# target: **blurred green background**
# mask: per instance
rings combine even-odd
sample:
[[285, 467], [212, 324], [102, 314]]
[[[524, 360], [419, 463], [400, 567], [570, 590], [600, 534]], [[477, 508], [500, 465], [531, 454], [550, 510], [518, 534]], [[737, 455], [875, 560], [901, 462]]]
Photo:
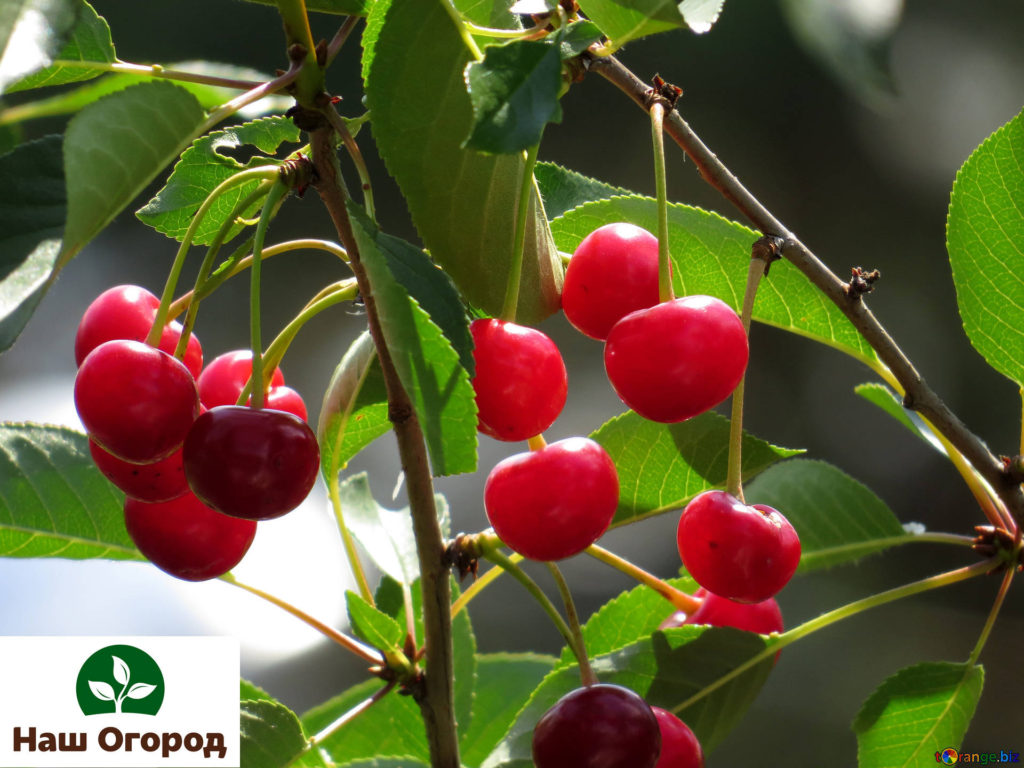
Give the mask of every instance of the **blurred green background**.
[[[1021, 405], [1015, 386], [988, 368], [963, 335], [945, 251], [944, 227], [949, 191], [956, 171], [977, 144], [1024, 107], [1024, 5], [996, 0], [915, 2], [828, 0], [812, 4], [882, 31], [896, 21], [888, 49], [841, 48], [830, 64], [800, 40], [789, 22], [806, 2], [730, 0], [710, 34], [668, 33], [627, 45], [619, 57], [644, 80], [656, 73], [685, 89], [679, 110], [708, 145], [774, 213], [843, 278], [853, 266], [880, 269], [883, 277], [868, 302], [935, 390], [999, 454], [1018, 451]], [[991, 577], [904, 601], [836, 625], [786, 650], [746, 720], [709, 759], [709, 765], [855, 765], [856, 743], [848, 725], [865, 698], [888, 675], [920, 660], [962, 661], [973, 646], [998, 585]], [[832, 462], [879, 493], [903, 522], [920, 521], [931, 529], [967, 533], [982, 517], [956, 473], [943, 459], [851, 391], [872, 374], [838, 353], [767, 327], [754, 327], [745, 426], [763, 438]], [[22, 339], [0, 359], [0, 418], [59, 418], [71, 412], [72, 342], [76, 320], [95, 294], [116, 283], [135, 282], [158, 293], [176, 247], [126, 213], [67, 268]], [[176, 591], [177, 608], [164, 610], [148, 586], [165, 577], [147, 566], [34, 562], [0, 561], [5, 634], [163, 633], [204, 631], [188, 617], [188, 592]], [[95, 8], [110, 21], [120, 58], [138, 63], [210, 58], [271, 72], [285, 62], [275, 10], [232, 0], [94, 0]], [[654, 192], [649, 126], [643, 114], [609, 84], [593, 74], [566, 95], [563, 122], [548, 129], [539, 157], [642, 193]], [[861, 596], [972, 561], [969, 553], [920, 544], [845, 567], [796, 579], [778, 598], [789, 626]], [[1024, 709], [1019, 702], [1024, 598], [1014, 589], [981, 660], [988, 670], [985, 691], [963, 751], [1024, 750]], [[361, 666], [328, 644], [308, 640], [299, 653], [265, 646], [243, 662], [243, 672], [300, 712], [363, 677]], [[542, 326], [562, 347], [570, 373], [569, 405], [547, 438], [584, 434], [623, 409], [602, 374], [601, 347], [554, 316]], [[559, 638], [536, 606], [509, 580], [501, 580], [471, 606], [480, 650], [558, 650]], [[283, 364], [290, 384], [303, 392], [313, 417], [335, 364], [364, 322], [357, 312], [340, 308], [308, 325]], [[329, 256], [311, 253], [266, 264], [264, 334], [276, 332], [320, 285], [343, 275]], [[247, 344], [247, 285], [231, 283], [202, 311], [197, 328], [208, 357]], [[602, 543], [666, 577], [677, 570], [674, 514], [610, 534]], [[485, 528], [481, 499], [485, 473], [500, 458], [520, 449], [482, 437], [480, 472], [437, 483], [451, 502], [455, 531]], [[595, 561], [577, 558], [564, 569], [585, 615], [631, 584]], [[668, 148], [669, 198], [737, 216], [671, 144]], [[360, 137], [371, 166], [381, 224], [392, 233], [415, 240], [403, 203], [367, 139]], [[313, 194], [291, 204], [271, 229], [274, 241], [302, 235], [332, 238], [331, 224]], [[399, 473], [390, 436], [353, 462], [352, 471], [368, 470], [379, 500], [387, 504]], [[357, 40], [351, 40], [330, 76], [344, 114], [360, 113]], [[279, 572], [303, 589], [303, 544], [300, 537], [281, 553]], [[886, 62], [892, 88], [866, 87], [884, 68], [863, 68], [865, 61]], [[331, 37], [337, 18], [317, 16], [315, 35]], [[250, 598], [230, 592], [239, 616], [253, 607]], [[29, 125], [32, 136], [61, 128], [57, 121]], [[832, 23], [809, 28], [819, 42], [836, 31]], [[344, 564], [331, 563], [335, 591], [345, 578]], [[89, 621], [103, 605], [108, 611], [101, 629]], [[328, 518], [325, 505], [302, 513]], [[110, 616], [130, 616], [141, 622], [118, 624]]]

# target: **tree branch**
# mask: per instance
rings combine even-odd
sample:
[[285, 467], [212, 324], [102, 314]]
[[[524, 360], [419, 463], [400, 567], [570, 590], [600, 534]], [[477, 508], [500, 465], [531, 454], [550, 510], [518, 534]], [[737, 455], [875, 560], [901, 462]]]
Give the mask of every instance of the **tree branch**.
[[409, 397], [400, 380], [384, 338], [372, 288], [367, 279], [346, 207], [347, 194], [341, 177], [330, 124], [326, 124], [311, 133], [313, 163], [320, 177], [315, 185], [336, 227], [339, 238], [349, 255], [351, 269], [356, 278], [366, 309], [370, 333], [375, 343], [388, 395], [389, 415], [396, 437], [409, 500], [421, 574], [425, 643], [428, 655], [423, 692], [417, 698], [426, 727], [433, 768], [460, 768], [455, 718], [451, 624], [451, 600], [449, 572], [444, 560], [445, 545], [436, 512], [433, 485], [423, 434]]
[[[828, 268], [754, 197], [694, 132], [674, 108], [665, 118], [665, 131], [693, 161], [702, 177], [736, 207], [762, 233], [781, 237], [785, 241], [782, 254], [794, 265], [839, 308], [875, 351], [905, 391], [905, 407], [913, 409], [930, 421], [970, 462], [992, 487], [1020, 525], [1024, 525], [1024, 494], [1020, 485], [1010, 478], [1003, 465], [981, 440], [967, 428], [930, 387], [859, 296], [847, 292], [847, 285]], [[636, 104], [646, 111], [649, 87], [613, 56], [592, 58], [589, 67], [631, 97]]]

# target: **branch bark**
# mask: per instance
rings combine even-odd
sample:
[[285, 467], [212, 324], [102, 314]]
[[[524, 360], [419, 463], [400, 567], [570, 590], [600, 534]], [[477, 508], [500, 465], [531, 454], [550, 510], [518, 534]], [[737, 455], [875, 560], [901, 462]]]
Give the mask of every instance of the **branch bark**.
[[[974, 433], [970, 431], [931, 388], [868, 308], [862, 298], [847, 292], [847, 285], [827, 267], [752, 195], [737, 178], [702, 141], [674, 108], [665, 118], [665, 131], [692, 160], [703, 178], [726, 198], [763, 234], [784, 238], [783, 255], [803, 273], [839, 308], [872, 347], [905, 391], [905, 406], [913, 409], [929, 420], [968, 460], [993, 488], [1019, 525], [1024, 527], [1024, 494], [1020, 485], [1009, 476], [1003, 464]], [[588, 69], [599, 74], [632, 98], [637, 105], [646, 111], [649, 87], [613, 56], [592, 58]]]
[[459, 768], [460, 764], [454, 708], [454, 694], [449, 571], [444, 559], [445, 545], [437, 516], [431, 472], [422, 431], [409, 397], [400, 380], [384, 338], [372, 288], [367, 279], [346, 207], [347, 193], [340, 173], [331, 127], [327, 124], [311, 133], [313, 163], [320, 177], [315, 185], [335, 225], [340, 240], [347, 251], [366, 309], [370, 333], [375, 344], [388, 394], [389, 415], [396, 437], [409, 500], [420, 565], [425, 641], [428, 660], [422, 692], [416, 697], [425, 723], [433, 768]]

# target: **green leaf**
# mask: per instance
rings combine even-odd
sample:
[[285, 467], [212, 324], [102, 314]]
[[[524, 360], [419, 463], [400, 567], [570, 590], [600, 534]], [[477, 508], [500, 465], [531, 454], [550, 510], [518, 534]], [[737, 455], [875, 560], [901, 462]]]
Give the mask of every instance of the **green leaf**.
[[518, 16], [511, 12], [510, 5], [506, 0], [454, 0], [453, 4], [464, 19], [480, 26], [507, 29], [518, 29], [522, 27]]
[[502, 45], [486, 47], [483, 61], [470, 62], [466, 68], [466, 80], [474, 115], [473, 125], [464, 146], [485, 152], [510, 154], [524, 151], [539, 143], [544, 129], [548, 122], [560, 123], [562, 115], [559, 100], [562, 85], [560, 49], [549, 42], [521, 40]]
[[426, 763], [407, 757], [395, 757], [389, 758], [365, 760], [361, 760], [339, 766], [336, 768], [430, 768]]
[[401, 649], [405, 633], [401, 626], [390, 616], [376, 609], [354, 592], [346, 591], [346, 604], [352, 628], [360, 638], [379, 650], [386, 651], [394, 649]]
[[204, 119], [204, 113], [194, 96], [184, 89], [167, 82], [151, 82], [134, 86], [110, 95], [88, 106], [70, 121], [64, 141], [64, 162], [68, 200], [67, 220], [61, 262], [68, 261], [125, 207], [182, 151]]
[[463, 764], [472, 768], [477, 768], [491, 751], [508, 729], [518, 712], [541, 681], [552, 669], [554, 662], [552, 657], [529, 653], [519, 654], [496, 653], [477, 655], [477, 681], [473, 706], [473, 716], [469, 729], [461, 727], [460, 756]]
[[1023, 112], [987, 138], [971, 155], [957, 174], [952, 191], [947, 223], [947, 245], [962, 321], [971, 343], [992, 367], [1020, 385], [1024, 385], [1024, 275], [1020, 269], [1024, 258], [1024, 117]]
[[[388, 510], [378, 505], [372, 496], [366, 472], [345, 479], [339, 489], [347, 527], [382, 571], [402, 583], [411, 584], [419, 577], [419, 566], [409, 507], [396, 511]], [[442, 529], [446, 535], [449, 528], [448, 506], [443, 496], [436, 494], [435, 500]]]
[[[333, 732], [318, 745], [330, 755], [334, 764], [343, 765], [350, 762], [395, 757], [409, 757], [428, 763], [430, 759], [423, 722], [418, 706], [410, 696], [402, 696], [393, 691], [378, 701], [352, 721]], [[364, 702], [383, 687], [384, 683], [374, 678], [357, 685], [302, 715], [302, 721], [307, 733], [318, 733], [354, 707]]]
[[82, 3], [72, 0], [8, 0], [0, 6], [0, 93], [4, 92], [8, 86], [49, 65], [57, 53], [63, 46], [74, 29]]
[[[363, 16], [368, 13], [375, 0], [305, 0], [305, 5], [308, 11], [344, 15], [356, 15]], [[246, 0], [250, 2], [265, 5], [276, 6], [278, 0]]]
[[[109, 94], [137, 84], [155, 81], [152, 76], [126, 73], [114, 73], [102, 77], [70, 90], [65, 90], [51, 97], [16, 105], [0, 111], [0, 124], [21, 122], [38, 118], [71, 114]], [[252, 69], [205, 61], [188, 61], [170, 64], [166, 67], [201, 75], [257, 81], [270, 80], [268, 76]], [[177, 85], [193, 94], [204, 109], [210, 110], [228, 101], [237, 95], [237, 90], [205, 83], [175, 81]], [[270, 95], [238, 111], [239, 116], [250, 118], [270, 112], [283, 112], [294, 102], [290, 97], [279, 95]]]
[[925, 425], [923, 421], [917, 413], [904, 407], [900, 398], [886, 385], [878, 383], [865, 383], [855, 387], [854, 391], [860, 396], [880, 408], [937, 451], [943, 455], [947, 455], [945, 448]]
[[913, 540], [914, 535], [905, 530], [885, 503], [869, 489], [834, 466], [821, 461], [797, 459], [770, 468], [746, 487], [745, 496], [749, 503], [766, 504], [777, 509], [792, 523], [800, 538], [802, 553], [798, 571], [803, 572], [854, 561], [864, 556]]
[[[593, 656], [592, 665], [600, 681], [622, 685], [638, 693], [650, 704], [671, 710], [687, 701], [726, 674], [760, 654], [764, 655], [763, 659], [731, 680], [676, 713], [694, 731], [706, 753], [710, 752], [738, 722], [763, 685], [773, 666], [773, 654], [764, 651], [771, 644], [762, 636], [729, 628], [691, 627], [687, 626], [654, 634], [608, 654]], [[538, 720], [559, 698], [580, 685], [578, 668], [560, 667], [546, 677], [516, 719], [509, 732], [483, 764], [484, 768], [525, 768], [530, 765], [532, 732]]]
[[973, 716], [982, 691], [984, 672], [983, 667], [970, 664], [928, 662], [905, 668], [886, 680], [865, 702], [852, 725], [858, 741], [858, 765], [862, 768], [908, 768], [932, 763], [934, 753], [947, 748], [958, 748]]
[[[268, 164], [279, 164], [279, 160], [269, 157], [285, 143], [299, 143], [299, 129], [285, 117], [268, 117], [223, 130], [212, 132], [195, 141], [181, 156], [166, 184], [153, 199], [136, 213], [140, 220], [172, 238], [181, 240], [206, 197], [220, 184], [241, 170]], [[208, 244], [236, 206], [261, 183], [254, 180], [234, 187], [218, 197], [197, 229], [193, 242], [197, 244]], [[253, 157], [245, 163], [238, 162], [228, 152], [251, 145], [264, 154]], [[244, 215], [250, 215], [261, 204], [257, 202]]]
[[469, 327], [469, 320], [463, 308], [461, 297], [450, 277], [440, 270], [422, 250], [403, 240], [380, 231], [360, 207], [352, 206], [351, 214], [359, 221], [361, 230], [373, 234], [374, 243], [386, 262], [389, 271], [394, 278], [430, 317], [434, 324], [438, 326], [458, 353], [460, 365], [472, 376], [474, 372], [473, 343]]
[[[582, 628], [586, 648], [590, 655], [609, 653], [653, 634], [664, 620], [677, 610], [663, 597], [647, 586], [639, 585], [602, 605], [587, 621]], [[687, 592], [694, 592], [699, 587], [691, 577], [687, 577], [667, 580], [670, 585]], [[568, 647], [564, 647], [557, 667], [576, 665], [576, 658]]]
[[895, 88], [890, 71], [889, 62], [892, 37], [899, 22], [902, 3], [888, 4], [894, 10], [887, 18], [877, 13], [865, 13], [855, 10], [858, 6], [845, 6], [832, 0], [782, 0], [782, 9], [796, 40], [808, 52], [820, 61], [837, 80], [855, 94], [869, 101], [877, 101], [883, 97], [895, 95]]
[[[69, 5], [78, 6], [78, 19], [67, 42], [53, 58], [61, 62], [80, 62], [109, 64], [117, 59], [107, 22], [84, 0], [78, 0]], [[16, 82], [6, 89], [7, 93], [92, 79], [102, 74], [102, 70], [85, 67], [71, 66], [62, 63], [49, 66]]]
[[586, 20], [571, 23], [559, 40], [560, 55], [563, 60], [569, 59], [579, 55], [592, 44], [602, 39], [603, 33], [597, 25]]
[[[619, 475], [620, 501], [612, 526], [622, 525], [682, 507], [701, 491], [725, 486], [727, 467], [729, 420], [713, 411], [676, 424], [662, 424], [649, 421], [630, 411], [608, 421], [589, 436], [604, 447], [615, 463]], [[743, 451], [743, 477], [750, 478], [777, 461], [801, 452], [771, 445], [744, 432]]]
[[309, 768], [327, 768], [316, 749], [305, 752], [308, 742], [297, 716], [283, 704], [270, 700], [248, 700], [242, 702], [240, 716], [240, 738], [241, 764], [249, 768], [283, 768], [290, 766]]
[[[462, 729], [466, 728], [471, 722], [476, 676], [476, 642], [468, 612], [462, 611], [452, 619], [453, 655], [453, 671], [455, 683], [455, 707], [456, 719]], [[407, 623], [402, 585], [386, 574], [382, 579], [375, 596], [377, 608], [395, 619], [399, 626], [406, 627]], [[418, 646], [422, 647], [424, 640], [422, 604], [423, 596], [419, 580], [409, 586], [414, 617], [414, 627]], [[453, 578], [451, 582], [452, 599], [457, 598], [459, 590]]]
[[58, 557], [78, 560], [94, 558], [121, 560], [144, 560], [125, 531], [123, 519], [124, 496], [113, 487], [92, 463], [86, 436], [67, 428], [27, 424], [5, 423], [0, 426], [0, 555], [11, 557]]
[[360, 249], [361, 259], [374, 294], [383, 334], [399, 377], [411, 401], [423, 431], [434, 474], [447, 475], [475, 471], [477, 462], [477, 423], [475, 397], [468, 373], [460, 363], [459, 355], [443, 332], [396, 277], [388, 250], [392, 245], [354, 205], [350, 205], [354, 235]]
[[373, 342], [368, 331], [364, 331], [356, 338], [337, 366], [325, 393], [318, 426], [318, 440], [321, 447], [321, 466], [326, 481], [330, 482], [351, 459], [374, 440], [389, 431], [391, 425], [389, 420], [386, 389]]
[[60, 249], [66, 209], [66, 201], [60, 136], [50, 136], [18, 147], [0, 158], [0, 177], [5, 181], [0, 187], [0, 351], [8, 349], [23, 329], [49, 287]]
[[[433, 0], [377, 0], [363, 36], [363, 70], [376, 143], [388, 169], [401, 188], [420, 237], [435, 261], [450, 275], [468, 302], [494, 316], [501, 312], [513, 258], [514, 230], [525, 160], [519, 155], [485, 155], [459, 146], [472, 126], [473, 112], [462, 74], [470, 57], [455, 24], [444, 5]], [[537, 194], [530, 201], [517, 322], [533, 325], [559, 308], [562, 268]]]
[[635, 0], [580, 0], [579, 5], [589, 19], [596, 23], [616, 48], [631, 40], [666, 31], [686, 27], [699, 34], [709, 31], [720, 15], [725, 0]]
[[[759, 237], [754, 231], [709, 212], [681, 204], [671, 204], [668, 212], [675, 295], [704, 294], [716, 296], [738, 310], [742, 302], [752, 243]], [[841, 312], [793, 266], [785, 262], [777, 262], [762, 282], [754, 306], [753, 319], [812, 339], [833, 347], [868, 365], [878, 364], [875, 353]], [[653, 199], [635, 196], [616, 198], [589, 203], [567, 213], [551, 223], [559, 250], [572, 253], [585, 236], [598, 227], [613, 222], [630, 222], [653, 232], [657, 231], [657, 204]]]
[[548, 216], [553, 219], [562, 216], [565, 212], [585, 203], [617, 196], [633, 194], [627, 190], [590, 178], [552, 162], [537, 162], [534, 172]]
[[254, 700], [275, 701], [273, 697], [263, 689], [251, 682], [243, 678], [240, 678], [240, 701]]

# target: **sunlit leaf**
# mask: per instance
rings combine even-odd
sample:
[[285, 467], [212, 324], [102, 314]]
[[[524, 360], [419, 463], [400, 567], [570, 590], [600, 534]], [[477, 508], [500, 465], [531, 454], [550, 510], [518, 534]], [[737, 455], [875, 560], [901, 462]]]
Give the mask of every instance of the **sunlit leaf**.
[[74, 0], [6, 0], [0, 7], [0, 92], [5, 91], [8, 86], [49, 65], [65, 43], [75, 26], [82, 4]]
[[917, 413], [904, 407], [901, 401], [894, 392], [885, 385], [878, 383], [865, 383], [855, 387], [854, 391], [866, 400], [877, 406], [895, 419], [906, 428], [941, 454], [946, 455], [946, 450], [931, 431], [927, 427]]
[[308, 742], [298, 717], [284, 705], [276, 701], [250, 700], [241, 702], [240, 729], [241, 764], [249, 768], [283, 768], [287, 766], [307, 768], [327, 768], [317, 749], [307, 749]]
[[947, 748], [958, 749], [980, 699], [984, 678], [984, 669], [976, 665], [928, 662], [905, 668], [889, 678], [865, 701], [852, 726], [858, 740], [858, 765], [862, 768], [911, 768], [931, 763], [936, 759], [933, 755]]
[[535, 168], [535, 174], [547, 214], [552, 219], [561, 216], [567, 211], [585, 203], [621, 195], [633, 194], [627, 190], [593, 179], [552, 162], [538, 162]]
[[405, 630], [391, 617], [370, 605], [363, 598], [351, 591], [346, 591], [346, 601], [348, 613], [352, 627], [358, 636], [366, 642], [379, 650], [386, 651], [396, 648], [401, 648]]
[[724, 0], [633, 0], [579, 0], [580, 7], [592, 21], [596, 23], [617, 48], [630, 40], [658, 33], [688, 27], [696, 33], [708, 32], [720, 15]]
[[947, 222], [947, 245], [962, 321], [971, 343], [992, 367], [1018, 384], [1024, 385], [1024, 272], [1021, 268], [1024, 258], [1024, 118], [1023, 112], [984, 141], [971, 155], [957, 174], [952, 192]]

